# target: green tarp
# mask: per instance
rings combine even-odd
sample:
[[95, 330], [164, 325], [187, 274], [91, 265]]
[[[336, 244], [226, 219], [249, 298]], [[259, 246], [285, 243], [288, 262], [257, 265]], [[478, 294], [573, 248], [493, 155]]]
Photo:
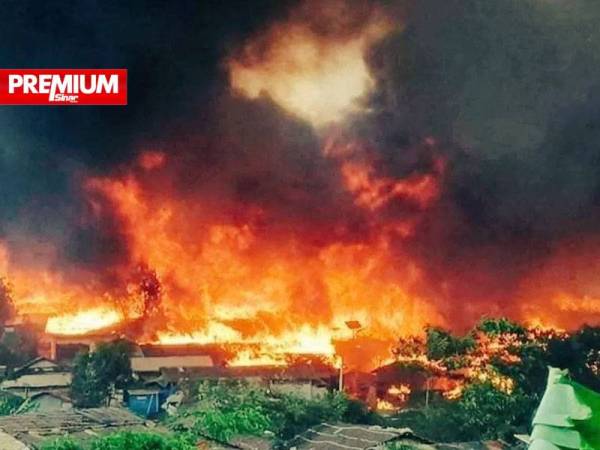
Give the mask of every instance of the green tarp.
[[600, 394], [593, 391], [575, 382], [569, 378], [566, 372], [555, 368], [550, 368], [546, 390], [533, 421], [533, 428], [529, 448], [530, 450], [591, 449], [600, 450]]

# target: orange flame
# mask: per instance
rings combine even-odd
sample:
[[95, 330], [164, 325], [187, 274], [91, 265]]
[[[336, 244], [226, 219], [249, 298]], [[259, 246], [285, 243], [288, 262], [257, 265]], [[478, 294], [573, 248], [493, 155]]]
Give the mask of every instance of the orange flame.
[[119, 323], [123, 320], [123, 316], [114, 309], [106, 307], [100, 307], [74, 313], [51, 317], [47, 320], [46, 329], [46, 333], [61, 335], [78, 335], [104, 329], [115, 325]]

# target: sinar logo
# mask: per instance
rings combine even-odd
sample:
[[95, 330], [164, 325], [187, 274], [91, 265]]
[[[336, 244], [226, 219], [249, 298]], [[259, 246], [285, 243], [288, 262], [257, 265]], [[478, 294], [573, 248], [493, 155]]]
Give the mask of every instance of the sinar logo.
[[77, 103], [79, 96], [77, 95], [67, 95], [60, 93], [59, 93], [52, 95], [51, 93], [49, 99], [50, 101], [61, 102]]

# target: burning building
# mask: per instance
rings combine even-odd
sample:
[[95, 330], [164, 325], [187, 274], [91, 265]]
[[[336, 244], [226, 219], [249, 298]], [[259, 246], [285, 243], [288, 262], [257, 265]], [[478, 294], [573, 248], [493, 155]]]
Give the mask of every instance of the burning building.
[[[172, 5], [145, 12], [144, 21], [121, 7], [102, 13], [103, 20], [76, 27], [108, 38], [118, 63], [130, 68], [131, 100], [126, 109], [36, 109], [6, 112], [7, 136], [0, 149], [0, 273], [17, 315], [45, 315], [51, 353], [55, 342], [83, 344], [117, 333], [143, 343], [167, 345], [217, 345], [232, 350], [229, 365], [284, 364], [289, 355], [317, 355], [365, 370], [384, 363], [397, 336], [418, 333], [426, 323], [464, 329], [483, 314], [501, 314], [530, 323], [568, 328], [599, 317], [597, 280], [600, 182], [597, 153], [597, 81], [588, 67], [596, 67], [599, 7], [583, 1], [460, 2], [456, 1], [310, 1], [266, 2], [258, 9], [221, 9], [213, 14], [222, 26], [206, 28], [204, 7], [188, 1], [189, 15]], [[81, 63], [76, 57], [106, 50], [80, 47], [72, 36], [58, 30], [52, 47], [68, 49], [60, 61], [64, 67]], [[20, 14], [6, 19], [6, 34], [26, 27]], [[44, 30], [27, 37], [35, 48], [49, 45]], [[356, 339], [345, 322], [359, 321], [364, 328]], [[107, 37], [103, 23], [128, 23]], [[87, 19], [64, 12], [63, 22], [74, 24]]]

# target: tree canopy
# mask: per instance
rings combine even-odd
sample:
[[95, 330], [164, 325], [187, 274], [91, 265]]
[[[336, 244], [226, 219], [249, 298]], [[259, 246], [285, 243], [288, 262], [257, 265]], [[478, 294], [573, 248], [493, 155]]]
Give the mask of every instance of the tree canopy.
[[71, 387], [71, 396], [76, 406], [83, 407], [96, 407], [105, 404], [109, 398], [113, 388], [123, 388], [131, 379], [132, 374], [130, 360], [130, 344], [125, 341], [115, 341], [117, 342], [99, 344], [93, 352], [82, 353], [76, 357], [73, 369], [73, 379]]

